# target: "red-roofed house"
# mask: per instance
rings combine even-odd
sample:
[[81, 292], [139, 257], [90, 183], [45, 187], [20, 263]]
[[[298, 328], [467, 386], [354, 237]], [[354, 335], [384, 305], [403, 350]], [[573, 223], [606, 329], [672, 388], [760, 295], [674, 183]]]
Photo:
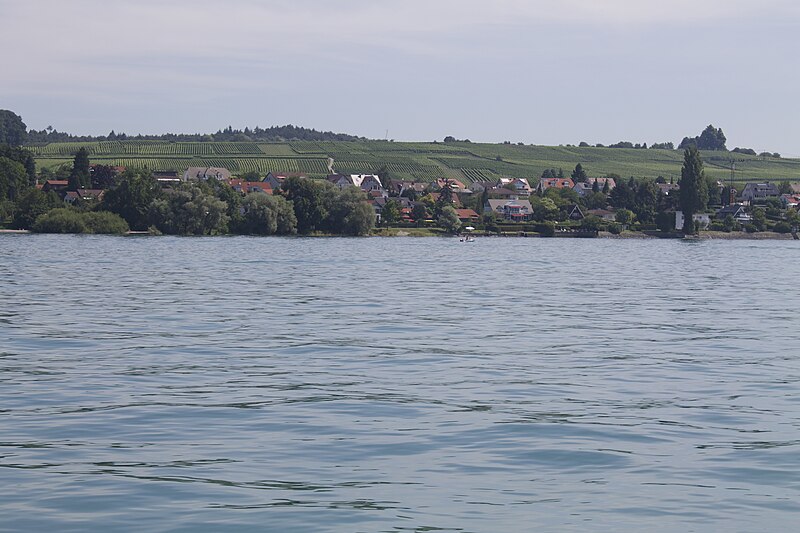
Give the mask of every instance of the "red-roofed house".
[[64, 201], [71, 204], [77, 201], [88, 201], [101, 200], [105, 191], [101, 189], [78, 189], [75, 191], [67, 191], [64, 197]]
[[243, 194], [247, 194], [255, 192], [262, 192], [268, 194], [273, 194], [273, 189], [270, 183], [266, 182], [252, 182], [239, 179], [231, 179], [225, 181], [235, 190]]
[[543, 192], [550, 188], [555, 188], [560, 189], [567, 188], [572, 189], [575, 185], [571, 178], [541, 178], [538, 185], [537, 190]]
[[471, 209], [456, 209], [456, 212], [460, 221], [465, 222], [477, 223], [479, 219], [478, 213]]

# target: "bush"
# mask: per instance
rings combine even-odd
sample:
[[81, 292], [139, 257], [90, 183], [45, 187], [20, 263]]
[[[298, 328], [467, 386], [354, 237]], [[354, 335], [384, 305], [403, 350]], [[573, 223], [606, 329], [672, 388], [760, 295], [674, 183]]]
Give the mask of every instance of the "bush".
[[580, 228], [587, 231], [598, 231], [602, 224], [601, 218], [591, 215], [586, 217], [581, 221]]
[[613, 223], [608, 225], [608, 230], [611, 234], [618, 235], [622, 232], [622, 227], [619, 223]]
[[727, 228], [723, 221], [712, 221], [709, 227], [709, 231], [730, 232], [731, 230]]
[[537, 232], [541, 234], [541, 236], [546, 237], [553, 237], [555, 234], [555, 224], [551, 221], [546, 221], [535, 226]]
[[788, 222], [784, 221], [780, 221], [775, 224], [773, 228], [773, 232], [785, 234], [791, 232], [791, 227]]
[[83, 213], [83, 219], [89, 233], [100, 234], [126, 234], [129, 230], [128, 224], [120, 215], [106, 211], [100, 211], [98, 212], [91, 212]]
[[38, 216], [31, 228], [32, 231], [38, 233], [87, 233], [88, 230], [83, 218], [82, 214], [69, 208], [57, 208]]
[[93, 212], [83, 213], [70, 208], [57, 208], [39, 216], [34, 223], [31, 230], [37, 233], [87, 233], [110, 234], [122, 234], [128, 231], [128, 224], [118, 215], [108, 212]]

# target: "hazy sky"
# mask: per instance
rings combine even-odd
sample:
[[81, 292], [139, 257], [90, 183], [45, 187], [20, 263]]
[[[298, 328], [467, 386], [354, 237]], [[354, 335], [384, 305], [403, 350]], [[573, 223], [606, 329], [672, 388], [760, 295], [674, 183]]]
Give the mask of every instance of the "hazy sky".
[[447, 135], [489, 142], [509, 141], [542, 144], [680, 141], [684, 135], [697, 135], [709, 122], [724, 129], [730, 145], [800, 155], [800, 114], [796, 100], [800, 90], [800, 4], [791, 0], [483, 0], [229, 0], [0, 0], [0, 107], [20, 113], [28, 126], [88, 134], [125, 133], [212, 132], [231, 124], [235, 127], [293, 124], [372, 137], [430, 141]]

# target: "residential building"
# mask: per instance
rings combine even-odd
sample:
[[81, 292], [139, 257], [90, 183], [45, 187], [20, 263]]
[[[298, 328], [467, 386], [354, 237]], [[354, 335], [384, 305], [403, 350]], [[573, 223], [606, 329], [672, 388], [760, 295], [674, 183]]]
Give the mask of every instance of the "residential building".
[[616, 214], [614, 211], [603, 209], [591, 209], [586, 212], [586, 216], [594, 216], [599, 218], [604, 221], [613, 222], [616, 220]]
[[597, 182], [598, 186], [598, 191], [600, 192], [604, 190], [606, 183], [608, 183], [608, 189], [609, 191], [613, 190], [616, 186], [615, 180], [612, 178], [590, 178], [586, 180], [588, 181], [576, 183], [573, 188], [580, 197], [584, 197], [587, 195], [592, 193], [594, 189], [594, 183]]
[[672, 183], [656, 183], [656, 185], [662, 194], [666, 196], [670, 196], [672, 194], [676, 194], [679, 190], [679, 185]]
[[64, 201], [70, 204], [72, 204], [78, 201], [100, 201], [105, 191], [101, 189], [81, 189], [83, 188], [73, 191], [69, 191], [64, 194]]
[[484, 206], [484, 212], [487, 213], [491, 212], [507, 220], [516, 222], [521, 221], [527, 221], [533, 219], [533, 209], [529, 200], [512, 199], [510, 200], [500, 199], [489, 199]]
[[214, 178], [220, 181], [231, 179], [231, 174], [229, 170], [225, 168], [215, 167], [188, 167], [183, 174], [182, 181], [197, 180], [207, 180], [211, 178]]
[[381, 196], [389, 196], [384, 188], [379, 177], [373, 174], [354, 174], [350, 175], [336, 174], [331, 174], [326, 179], [340, 189], [352, 186], [355, 186], [368, 193], [375, 191], [379, 192]]
[[745, 224], [752, 221], [751, 215], [746, 212], [745, 207], [741, 204], [733, 204], [724, 207], [716, 212], [715, 219], [719, 220], [723, 220], [730, 216], [739, 223]]
[[480, 217], [479, 217], [478, 213], [471, 209], [456, 209], [456, 212], [460, 221], [466, 223], [477, 223]]
[[579, 205], [575, 204], [571, 204], [563, 207], [561, 210], [565, 215], [567, 220], [581, 220], [585, 218], [585, 216]]
[[260, 192], [271, 195], [274, 193], [270, 183], [262, 181], [256, 182], [252, 182], [239, 179], [231, 179], [226, 182], [235, 190], [243, 194], [249, 194], [255, 192]]
[[506, 189], [514, 191], [519, 196], [523, 196], [525, 197], [530, 196], [533, 190], [526, 178], [500, 178], [496, 185], [496, 189]]
[[540, 178], [537, 188], [538, 192], [543, 192], [550, 188], [558, 188], [556, 189], [568, 188], [572, 189], [575, 185], [571, 178]]
[[448, 178], [440, 178], [435, 181], [433, 185], [437, 190], [442, 188], [448, 184], [452, 191], [456, 193], [470, 193], [471, 191], [466, 188], [465, 184], [456, 179]]
[[[693, 219], [697, 225], [698, 223], [701, 229], [707, 229], [711, 222], [711, 215], [707, 213], [697, 213], [693, 215]], [[679, 230], [683, 229], [684, 220], [684, 216], [682, 211], [679, 210], [675, 212], [675, 229]]]
[[752, 201], [765, 199], [769, 197], [779, 197], [780, 193], [777, 186], [769, 182], [764, 183], [747, 183], [744, 188], [741, 194], [741, 198], [745, 201], [753, 203]]
[[46, 180], [41, 189], [43, 192], [47, 192], [51, 191], [60, 192], [65, 190], [69, 185], [69, 180]]

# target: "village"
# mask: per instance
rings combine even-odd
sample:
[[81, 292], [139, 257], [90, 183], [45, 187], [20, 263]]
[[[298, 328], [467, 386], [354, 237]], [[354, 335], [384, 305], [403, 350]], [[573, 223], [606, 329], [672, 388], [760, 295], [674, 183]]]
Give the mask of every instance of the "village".
[[[482, 234], [536, 234], [565, 236], [592, 236], [602, 232], [616, 234], [631, 232], [670, 234], [684, 227], [683, 214], [679, 207], [680, 185], [660, 178], [653, 181], [621, 178], [617, 175], [588, 177], [579, 163], [571, 176], [565, 176], [562, 170], [547, 169], [539, 179], [509, 178], [468, 183], [451, 178], [422, 181], [393, 180], [390, 176], [375, 173], [357, 174], [330, 174], [323, 179], [339, 190], [353, 188], [361, 191], [374, 212], [374, 224], [377, 228], [442, 227], [455, 234], [467, 226]], [[709, 184], [709, 197], [706, 208], [692, 215], [697, 231], [797, 233], [800, 183], [745, 182], [740, 191], [732, 185], [717, 181]], [[302, 173], [267, 172], [264, 176], [234, 176], [228, 169], [215, 167], [189, 167], [182, 171], [153, 172], [152, 176], [166, 192], [192, 182], [214, 182], [226, 185], [243, 197], [254, 194], [280, 195], [287, 179], [317, 179]], [[127, 168], [91, 165], [89, 170], [94, 188], [75, 187], [69, 180], [45, 179], [35, 187], [46, 193], [53, 191], [69, 206], [89, 206], [99, 204], [108, 188], [113, 187], [117, 177], [125, 174]], [[453, 220], [443, 223], [443, 211]]]

